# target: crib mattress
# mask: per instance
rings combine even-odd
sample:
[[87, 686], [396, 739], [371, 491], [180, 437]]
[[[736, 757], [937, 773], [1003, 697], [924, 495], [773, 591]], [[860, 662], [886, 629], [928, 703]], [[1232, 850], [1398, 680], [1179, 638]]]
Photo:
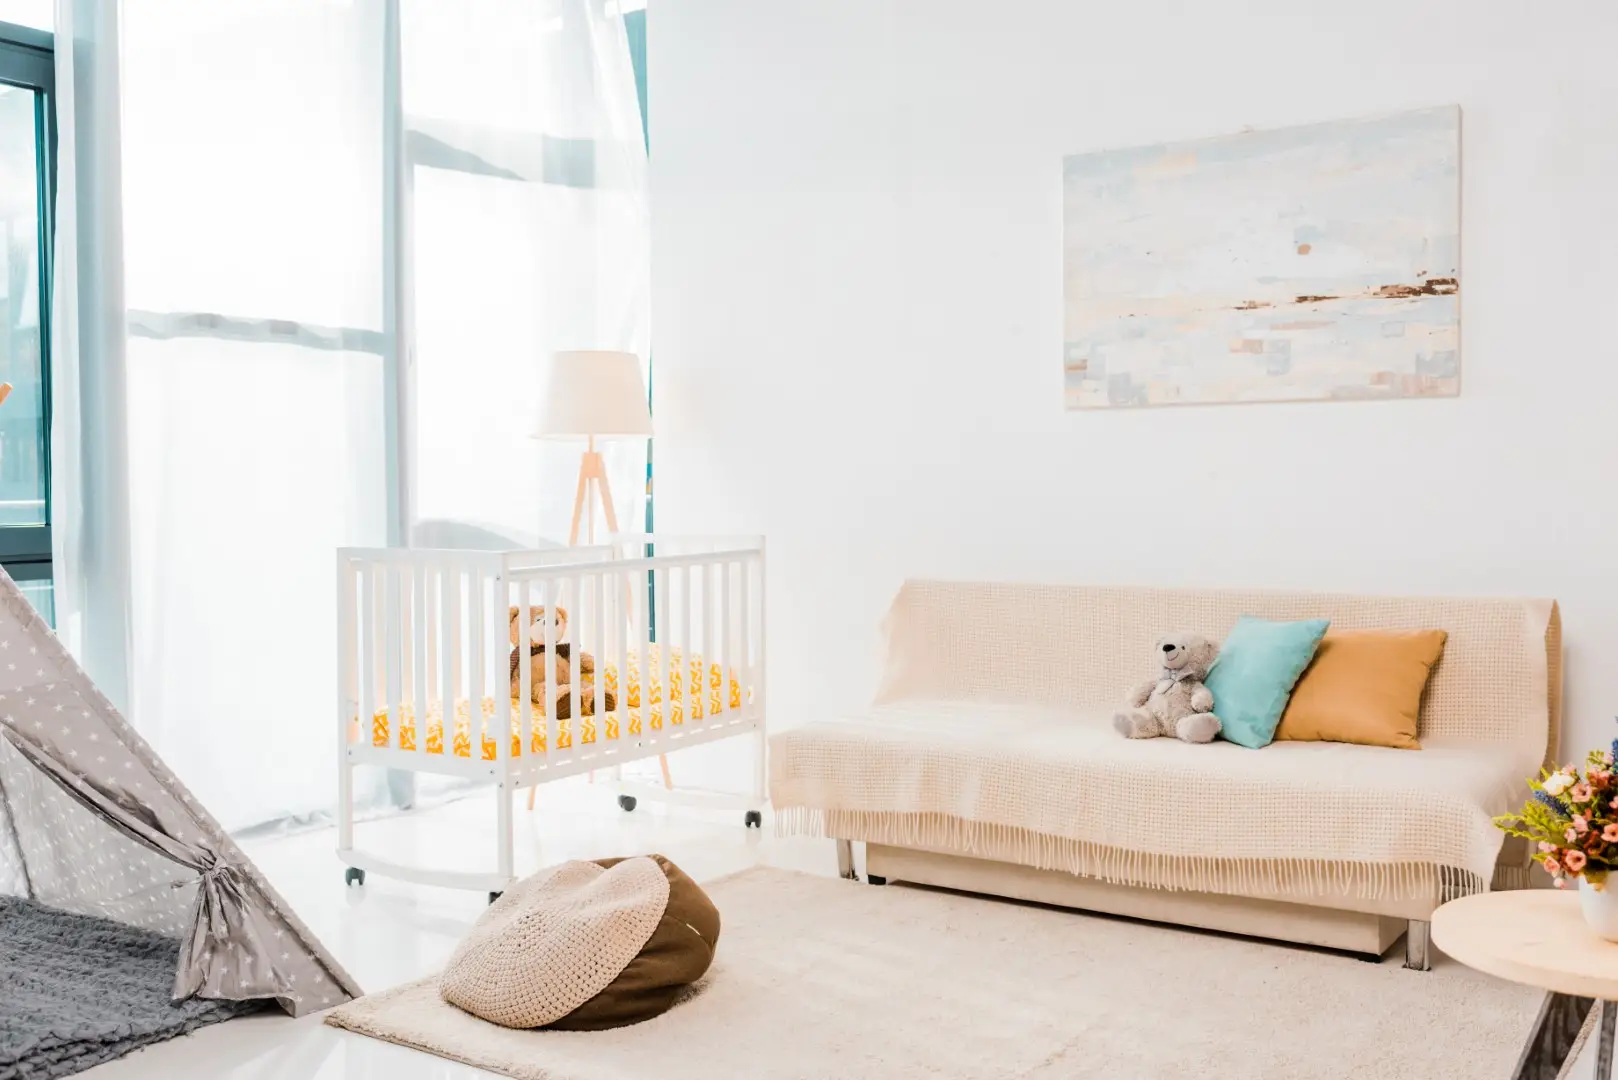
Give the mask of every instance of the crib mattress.
[[[602, 698], [608, 689], [618, 696], [620, 709], [556, 721], [555, 748], [568, 750], [576, 740], [583, 745], [619, 739], [625, 730], [632, 736], [701, 718], [724, 709], [738, 709], [752, 694], [745, 690], [733, 669], [727, 676], [718, 663], [706, 664], [699, 653], [686, 657], [679, 648], [671, 649], [672, 671], [666, 670], [660, 647], [653, 644], [648, 653], [650, 676], [645, 677], [638, 653], [630, 652], [626, 659], [626, 677], [621, 680], [617, 665], [597, 662]], [[511, 756], [546, 753], [545, 705], [529, 703], [530, 740], [525, 752], [521, 739], [522, 702], [485, 696], [481, 701], [476, 741], [470, 701], [457, 699], [449, 752], [456, 757], [472, 759], [473, 741], [480, 743], [478, 757], [489, 762], [497, 757], [497, 712], [503, 705], [509, 716]], [[424, 726], [426, 753], [445, 754], [444, 720], [441, 702], [430, 702]], [[417, 751], [420, 728], [413, 703], [405, 702], [398, 707], [401, 748]], [[379, 748], [394, 745], [388, 709], [377, 710], [371, 718], [371, 743]], [[349, 741], [360, 742], [359, 720], [356, 716]]]

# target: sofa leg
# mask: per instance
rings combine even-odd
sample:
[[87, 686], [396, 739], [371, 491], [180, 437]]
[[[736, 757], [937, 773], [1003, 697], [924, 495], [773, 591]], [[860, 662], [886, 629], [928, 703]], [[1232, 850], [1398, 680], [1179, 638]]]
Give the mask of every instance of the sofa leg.
[[849, 880], [858, 880], [854, 867], [852, 841], [845, 839], [836, 839], [836, 845], [838, 872], [840, 877]]
[[1430, 970], [1429, 941], [1430, 925], [1429, 921], [1410, 920], [1406, 937], [1406, 959], [1403, 967], [1411, 970], [1424, 971]]

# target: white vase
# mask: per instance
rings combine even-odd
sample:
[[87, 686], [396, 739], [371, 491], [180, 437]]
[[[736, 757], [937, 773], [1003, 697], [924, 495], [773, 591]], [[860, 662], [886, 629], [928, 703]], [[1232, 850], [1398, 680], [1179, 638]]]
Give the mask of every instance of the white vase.
[[1585, 921], [1597, 935], [1607, 940], [1618, 942], [1618, 884], [1617, 875], [1609, 875], [1602, 888], [1595, 887], [1588, 880], [1581, 878], [1579, 884], [1579, 893], [1581, 908]]

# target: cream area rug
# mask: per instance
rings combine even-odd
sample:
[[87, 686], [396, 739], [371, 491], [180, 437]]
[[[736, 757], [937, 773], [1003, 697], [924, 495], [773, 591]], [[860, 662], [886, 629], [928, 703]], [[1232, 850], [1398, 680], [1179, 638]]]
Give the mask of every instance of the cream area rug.
[[1315, 951], [971, 896], [897, 886], [884, 887], [755, 867], [707, 886], [724, 919], [715, 965], [686, 1001], [652, 1022], [606, 1032], [515, 1031], [486, 1023], [442, 1002], [431, 979], [359, 999], [327, 1014], [334, 1025], [525, 1080], [781, 1080], [955, 1078], [1181, 1078], [1304, 1080], [1508, 1076], [1542, 996], [1448, 963], [1426, 974]]

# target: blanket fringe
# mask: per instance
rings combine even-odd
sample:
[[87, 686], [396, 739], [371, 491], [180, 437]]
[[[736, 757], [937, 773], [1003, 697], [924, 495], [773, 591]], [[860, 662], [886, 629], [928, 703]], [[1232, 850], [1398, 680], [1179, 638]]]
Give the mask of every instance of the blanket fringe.
[[[1165, 889], [1238, 894], [1351, 895], [1370, 900], [1435, 897], [1439, 902], [1487, 890], [1490, 883], [1465, 868], [1408, 862], [1390, 864], [1295, 858], [1235, 858], [1154, 854], [1036, 832], [1025, 828], [976, 822], [944, 814], [873, 811], [829, 811], [806, 807], [776, 808], [776, 835], [836, 838], [962, 854], [1094, 878], [1112, 884]], [[1526, 887], [1527, 871], [1503, 866], [1496, 871], [1494, 887]], [[1525, 881], [1523, 886], [1501, 886], [1501, 875], [1512, 881], [1519, 873]]]

